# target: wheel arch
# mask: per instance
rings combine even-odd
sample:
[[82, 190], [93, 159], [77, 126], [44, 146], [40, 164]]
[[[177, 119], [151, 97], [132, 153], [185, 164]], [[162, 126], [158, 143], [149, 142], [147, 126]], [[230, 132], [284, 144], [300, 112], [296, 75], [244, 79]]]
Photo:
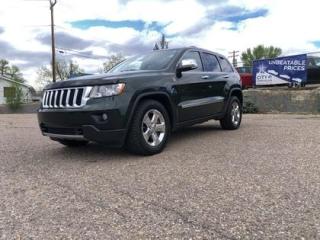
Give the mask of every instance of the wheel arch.
[[243, 105], [243, 94], [241, 89], [237, 87], [233, 88], [230, 91], [229, 95], [229, 99], [228, 103], [229, 103], [232, 96], [236, 96], [239, 100], [241, 104], [242, 107]]
[[226, 113], [232, 97], [234, 96], [238, 97], [239, 100], [241, 104], [242, 107], [243, 105], [243, 94], [241, 88], [238, 86], [233, 86], [229, 91], [227, 95], [226, 93], [227, 98], [225, 102], [225, 105], [223, 111], [223, 115], [216, 119], [219, 120], [224, 117], [224, 116]]
[[173, 104], [168, 93], [164, 92], [149, 92], [139, 95], [134, 101], [132, 105], [131, 103], [131, 109], [128, 114], [126, 127], [128, 133], [128, 130], [131, 124], [134, 113], [139, 104], [143, 101], [148, 100], [154, 100], [159, 102], [164, 106], [168, 113], [172, 129], [175, 128], [176, 122], [176, 112]]

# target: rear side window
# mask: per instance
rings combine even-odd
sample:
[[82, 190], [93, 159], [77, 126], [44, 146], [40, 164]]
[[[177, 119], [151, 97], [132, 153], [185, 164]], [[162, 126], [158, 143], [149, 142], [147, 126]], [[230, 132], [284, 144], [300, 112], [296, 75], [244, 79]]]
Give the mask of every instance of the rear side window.
[[221, 69], [218, 61], [216, 56], [215, 56], [211, 54], [206, 53], [202, 53], [204, 69], [204, 71], [209, 72], [221, 72]]
[[202, 65], [202, 64], [199, 52], [193, 51], [188, 51], [190, 52], [186, 52], [183, 56], [181, 60], [190, 59], [191, 59], [195, 60], [198, 66], [198, 68], [193, 70], [190, 70], [194, 72], [199, 72], [203, 70]]
[[225, 58], [221, 57], [219, 57], [220, 62], [222, 70], [222, 72], [233, 72], [233, 69], [231, 65]]

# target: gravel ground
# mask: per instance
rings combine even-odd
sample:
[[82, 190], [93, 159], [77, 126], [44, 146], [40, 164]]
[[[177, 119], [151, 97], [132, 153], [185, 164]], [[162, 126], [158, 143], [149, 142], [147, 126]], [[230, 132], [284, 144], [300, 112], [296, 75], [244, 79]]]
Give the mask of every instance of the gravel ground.
[[306, 115], [244, 115], [242, 128], [237, 131], [224, 131], [213, 121], [177, 132], [172, 137], [165, 151], [161, 154], [150, 157], [133, 156], [120, 150], [110, 149], [95, 144], [79, 149], [69, 149], [42, 137], [38, 128], [35, 115], [0, 115], [0, 239], [185, 239], [320, 239], [320, 116]]

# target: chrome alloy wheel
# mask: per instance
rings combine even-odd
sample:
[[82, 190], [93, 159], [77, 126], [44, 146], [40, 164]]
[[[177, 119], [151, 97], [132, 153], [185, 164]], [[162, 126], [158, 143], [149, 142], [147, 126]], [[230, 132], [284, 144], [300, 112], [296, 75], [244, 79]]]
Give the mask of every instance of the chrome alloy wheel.
[[232, 122], [234, 125], [235, 126], [239, 125], [241, 118], [241, 112], [240, 107], [238, 102], [233, 102], [232, 105], [231, 114], [231, 118]]
[[166, 127], [165, 120], [161, 112], [155, 109], [150, 109], [152, 110], [147, 111], [144, 116], [142, 121], [141, 130], [144, 138], [147, 144], [153, 147], [156, 147], [160, 145], [164, 139], [166, 132]]

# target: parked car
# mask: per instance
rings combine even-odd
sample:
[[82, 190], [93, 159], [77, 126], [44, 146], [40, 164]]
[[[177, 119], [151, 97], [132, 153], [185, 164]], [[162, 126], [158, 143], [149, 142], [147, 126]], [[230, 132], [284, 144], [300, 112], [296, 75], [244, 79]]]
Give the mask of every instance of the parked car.
[[224, 56], [205, 50], [191, 47], [187, 48], [154, 51], [131, 58], [114, 67], [111, 71], [103, 75], [86, 76], [69, 80], [52, 83], [45, 88], [41, 107], [38, 112], [39, 124], [43, 135], [70, 147], [83, 146], [91, 141], [119, 147], [124, 146], [132, 152], [144, 155], [152, 155], [162, 151], [169, 139], [171, 132], [183, 127], [207, 121], [211, 119], [219, 120], [223, 129], [232, 130], [238, 129], [241, 123], [243, 98], [241, 88], [240, 76]]
[[249, 88], [253, 87], [253, 83], [252, 79], [253, 79], [252, 71], [252, 67], [249, 67], [246, 66], [242, 67], [238, 67], [236, 68], [241, 78], [242, 86], [243, 89]]
[[310, 56], [308, 56], [307, 76], [307, 84], [320, 84], [320, 57]]

